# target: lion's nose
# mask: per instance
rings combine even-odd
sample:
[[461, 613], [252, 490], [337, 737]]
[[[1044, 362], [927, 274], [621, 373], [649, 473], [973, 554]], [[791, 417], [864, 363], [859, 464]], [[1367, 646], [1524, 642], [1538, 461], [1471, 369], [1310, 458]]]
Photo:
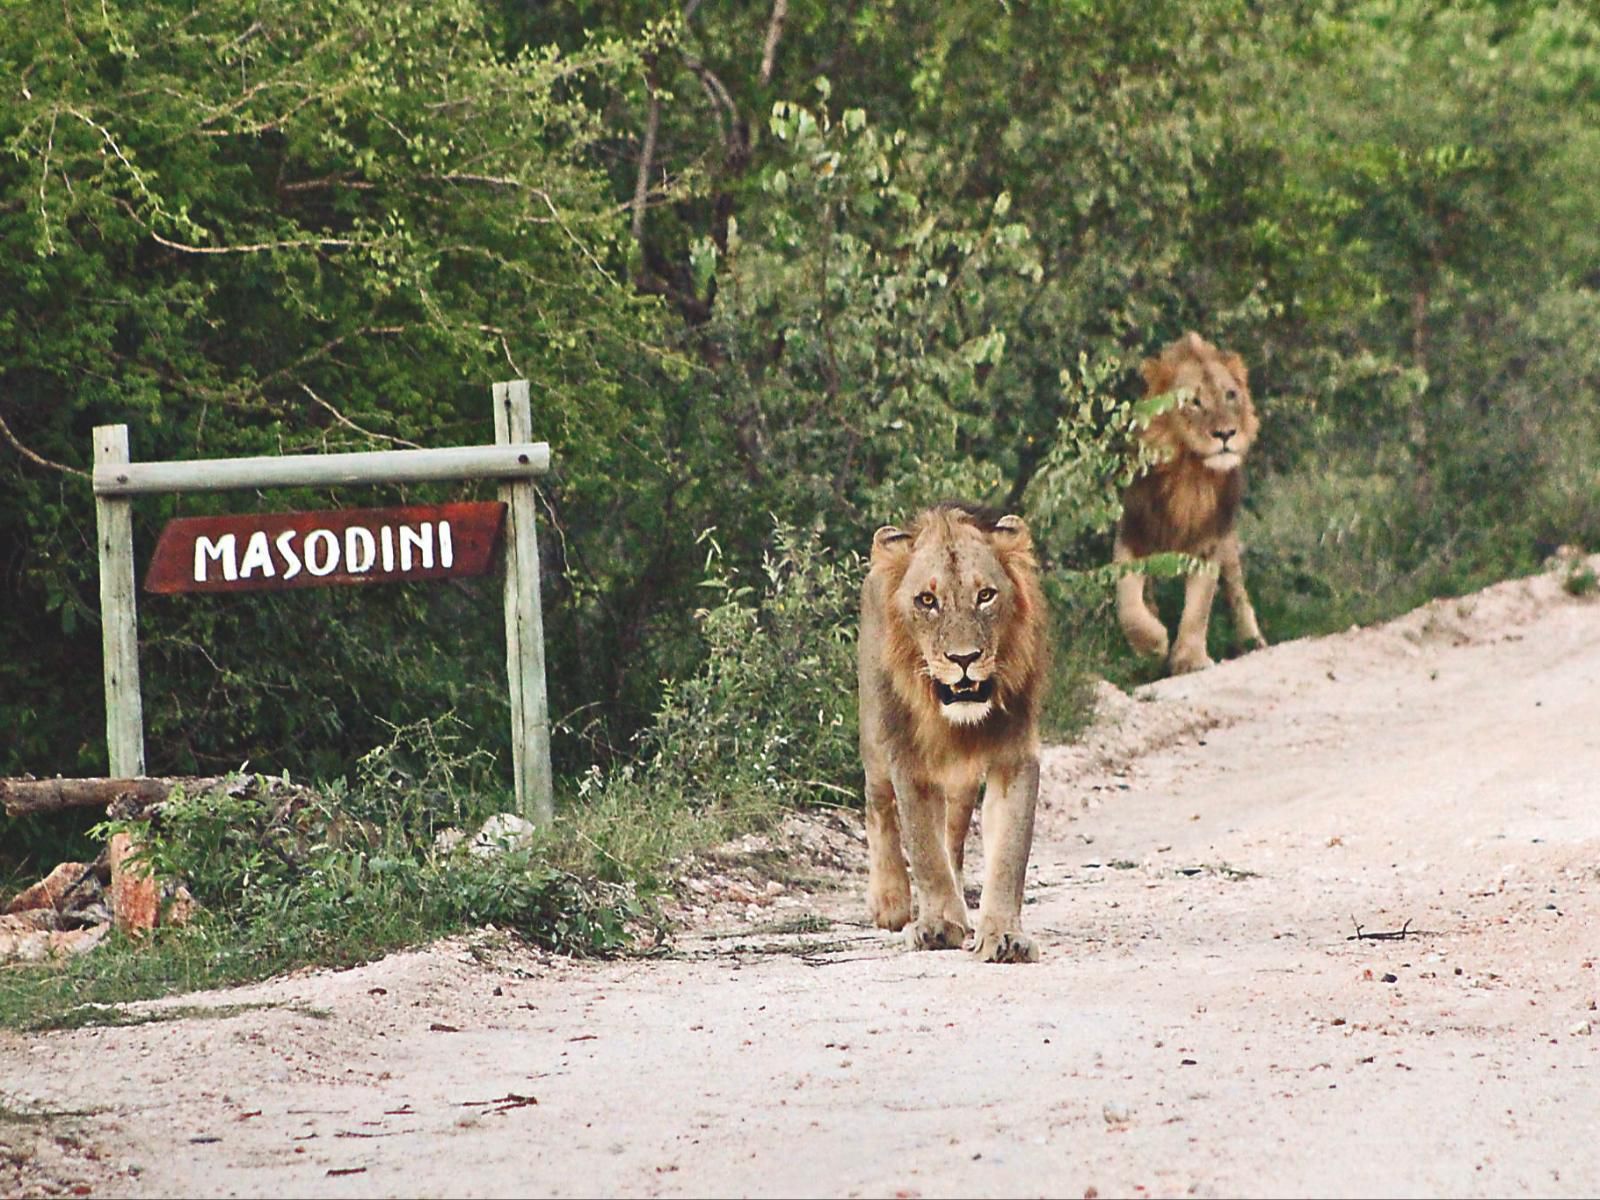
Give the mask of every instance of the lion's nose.
[[965, 674], [967, 668], [981, 656], [981, 651], [974, 650], [960, 653], [946, 652], [947, 659], [960, 666]]
[[1236, 434], [1237, 428], [1231, 429], [1221, 429], [1213, 431], [1213, 436], [1225, 444]]

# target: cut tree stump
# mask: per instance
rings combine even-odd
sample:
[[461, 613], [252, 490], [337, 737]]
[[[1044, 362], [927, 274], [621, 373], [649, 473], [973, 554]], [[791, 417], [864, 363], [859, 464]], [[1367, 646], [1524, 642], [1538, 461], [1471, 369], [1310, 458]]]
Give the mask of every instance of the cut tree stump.
[[126, 861], [137, 852], [138, 846], [128, 833], [116, 833], [110, 838], [108, 854], [111, 874], [111, 904], [115, 926], [124, 934], [138, 936], [154, 928], [157, 922], [160, 896], [159, 886], [147, 863]]

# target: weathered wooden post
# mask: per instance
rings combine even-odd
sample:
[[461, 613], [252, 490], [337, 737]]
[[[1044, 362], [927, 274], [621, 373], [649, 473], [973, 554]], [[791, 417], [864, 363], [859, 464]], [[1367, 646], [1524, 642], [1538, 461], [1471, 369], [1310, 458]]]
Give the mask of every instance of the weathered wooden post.
[[[128, 779], [144, 776], [145, 766], [132, 535], [131, 500], [127, 497], [95, 494], [103, 648], [103, 668], [110, 777]], [[116, 833], [108, 844], [112, 903], [118, 930], [135, 937], [156, 925], [159, 898], [156, 883], [149, 870], [127, 865], [139, 848], [128, 833]], [[94, 456], [97, 469], [113, 471], [130, 463], [130, 445], [127, 425], [119, 424], [94, 428]]]
[[[131, 500], [126, 496], [106, 495], [96, 491], [96, 505], [109, 773], [112, 778], [137, 778], [145, 773], [132, 534]], [[128, 426], [121, 424], [94, 428], [95, 467], [113, 470], [130, 462]]]
[[[532, 479], [520, 478], [501, 483], [500, 496], [507, 506], [508, 529], [505, 577], [505, 609], [508, 684], [510, 694], [514, 782], [517, 807], [521, 815], [537, 824], [546, 824], [554, 817], [540, 584], [540, 568], [535, 519], [536, 497]], [[526, 380], [495, 384], [493, 390], [497, 445], [528, 443], [533, 439], [529, 388]]]

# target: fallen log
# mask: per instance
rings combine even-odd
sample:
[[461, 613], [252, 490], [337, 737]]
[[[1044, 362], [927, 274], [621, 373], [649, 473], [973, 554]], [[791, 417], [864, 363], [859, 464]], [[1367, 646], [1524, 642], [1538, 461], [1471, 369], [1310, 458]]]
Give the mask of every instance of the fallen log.
[[105, 807], [119, 798], [130, 797], [142, 806], [165, 800], [175, 788], [182, 787], [190, 793], [212, 787], [224, 781], [224, 777], [140, 777], [136, 778], [23, 779], [15, 778], [0, 779], [0, 800], [8, 816], [15, 817], [79, 807]]

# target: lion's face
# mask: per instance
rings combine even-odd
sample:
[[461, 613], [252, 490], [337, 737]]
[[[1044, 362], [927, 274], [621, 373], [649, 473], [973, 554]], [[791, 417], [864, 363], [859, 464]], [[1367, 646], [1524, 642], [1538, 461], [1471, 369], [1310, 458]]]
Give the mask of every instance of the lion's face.
[[1224, 354], [1193, 332], [1166, 349], [1159, 359], [1147, 360], [1142, 369], [1151, 395], [1175, 394], [1178, 402], [1151, 422], [1150, 435], [1174, 450], [1188, 453], [1212, 470], [1227, 472], [1239, 468], [1252, 446], [1260, 427], [1248, 389], [1248, 377], [1243, 363], [1237, 354]]
[[1007, 629], [1016, 624], [1027, 602], [1001, 559], [1004, 553], [1027, 554], [1031, 565], [1030, 543], [1024, 523], [1015, 516], [1002, 517], [986, 530], [959, 509], [933, 510], [911, 534], [888, 526], [877, 533], [874, 555], [905, 555], [904, 573], [888, 596], [901, 628], [913, 639], [919, 659], [917, 666], [939, 714], [951, 724], [966, 725], [982, 722], [1003, 698], [999, 696]]

